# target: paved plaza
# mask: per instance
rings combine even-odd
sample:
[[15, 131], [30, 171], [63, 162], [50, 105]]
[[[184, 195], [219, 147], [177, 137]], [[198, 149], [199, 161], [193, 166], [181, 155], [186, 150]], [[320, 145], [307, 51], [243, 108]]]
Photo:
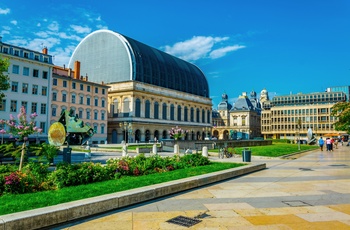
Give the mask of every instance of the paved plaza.
[[[296, 159], [263, 158], [257, 157], [252, 157], [252, 163], [266, 163], [267, 169], [239, 177], [157, 199], [72, 223], [55, 228], [57, 229], [141, 229], [258, 229], [350, 229], [350, 147], [343, 145], [331, 152], [315, 150]], [[191, 218], [181, 223], [191, 223], [194, 225], [188, 227], [167, 221], [180, 216]], [[242, 162], [242, 158], [235, 158], [223, 159], [223, 161]], [[212, 160], [218, 160], [218, 157], [211, 157]]]

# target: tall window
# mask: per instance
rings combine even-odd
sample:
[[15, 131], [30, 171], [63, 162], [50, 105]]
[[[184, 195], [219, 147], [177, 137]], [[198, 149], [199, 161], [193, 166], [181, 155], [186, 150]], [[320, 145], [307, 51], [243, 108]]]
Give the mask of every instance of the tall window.
[[186, 121], [187, 123], [188, 119], [188, 108], [189, 107], [185, 106], [184, 111], [184, 121]]
[[84, 90], [84, 85], [82, 84], [80, 84], [80, 90]]
[[43, 71], [43, 77], [42, 75], [43, 79], [47, 79], [48, 77], [48, 72], [47, 71]]
[[57, 79], [53, 79], [53, 85], [57, 86]]
[[46, 132], [45, 127], [46, 127], [46, 123], [44, 122], [40, 122], [40, 128], [42, 129], [42, 133], [45, 133]]
[[175, 108], [173, 104], [171, 104], [170, 109], [170, 120], [175, 120], [174, 117], [175, 112]]
[[118, 112], [118, 100], [116, 99], [114, 99], [113, 104], [113, 114], [117, 114]]
[[148, 100], [146, 100], [145, 105], [145, 118], [150, 118], [150, 101]]
[[58, 93], [54, 92], [52, 94], [52, 99], [53, 101], [57, 101], [57, 94]]
[[65, 87], [66, 89], [67, 85], [67, 81], [64, 80], [63, 83], [63, 87]]
[[103, 126], [101, 126], [101, 134], [104, 134], [104, 131], [105, 127]]
[[27, 111], [27, 107], [28, 103], [27, 101], [22, 101], [21, 104], [22, 108], [23, 106], [26, 111]]
[[197, 107], [196, 114], [196, 122], [199, 123], [200, 121], [200, 112], [198, 108]]
[[165, 103], [163, 103], [162, 108], [162, 118], [163, 120], [167, 120], [167, 104]]
[[91, 101], [89, 96], [88, 98], [87, 96], [87, 103], [85, 104], [90, 105], [92, 103], [89, 101]]
[[190, 117], [190, 121], [193, 122], [194, 122], [194, 110], [195, 109], [191, 108], [191, 110], [190, 114], [191, 112]]
[[72, 89], [76, 89], [76, 83], [74, 82], [72, 82]]
[[97, 120], [98, 120], [98, 112], [96, 111], [94, 111], [94, 119]]
[[105, 95], [105, 89], [102, 89], [102, 94]]
[[57, 112], [55, 107], [52, 108], [52, 114], [51, 112], [52, 116], [56, 116], [56, 112]]
[[83, 104], [84, 102], [83, 98], [84, 100], [84, 98], [85, 97], [81, 96], [80, 95], [79, 104]]
[[32, 89], [32, 93], [33, 95], [37, 95], [38, 93], [38, 85], [33, 85]]
[[36, 102], [32, 102], [31, 111], [31, 113], [37, 113], [37, 103]]
[[42, 95], [45, 96], [47, 95], [47, 87], [46, 86], [42, 86]]
[[95, 101], [94, 105], [97, 106], [98, 106], [98, 98], [95, 98], [94, 101]]
[[201, 122], [204, 123], [205, 121], [205, 111], [206, 110], [202, 109], [202, 118]]
[[77, 96], [73, 94], [71, 100], [72, 98], [72, 103], [75, 104], [76, 97]]
[[105, 120], [105, 113], [103, 112], [101, 112], [101, 120]]
[[46, 114], [46, 103], [41, 103], [41, 114]]
[[135, 102], [135, 117], [141, 117], [141, 101], [138, 97]]
[[155, 102], [154, 105], [154, 117], [155, 119], [159, 119], [159, 106], [158, 102]]
[[11, 82], [11, 91], [14, 92], [18, 92], [18, 82]]
[[23, 75], [25, 76], [29, 76], [29, 68], [27, 67], [23, 67]]
[[66, 94], [64, 92], [62, 95], [62, 102], [66, 102]]
[[0, 111], [6, 111], [6, 101], [4, 98], [1, 103], [0, 101]]
[[87, 111], [86, 114], [86, 119], [90, 119], [90, 111]]
[[88, 85], [87, 88], [87, 92], [90, 92], [91, 90], [91, 86]]
[[39, 70], [37, 69], [33, 69], [33, 77], [39, 77]]
[[10, 112], [17, 112], [17, 101], [15, 100], [11, 100], [10, 108]]
[[105, 100], [103, 98], [101, 102], [101, 107], [105, 107]]
[[180, 121], [181, 121], [181, 116], [182, 118], [181, 114], [182, 110], [180, 105], [178, 105], [177, 112], [177, 120]]
[[79, 118], [82, 118], [83, 114], [83, 111], [81, 110], [79, 110]]
[[128, 97], [127, 99], [126, 97], [123, 102], [124, 106], [123, 104], [123, 112], [125, 113], [130, 112], [129, 101]]
[[12, 72], [14, 74], [19, 74], [19, 66], [17, 65], [13, 65]]
[[98, 87], [95, 87], [95, 92], [97, 95], [98, 91]]

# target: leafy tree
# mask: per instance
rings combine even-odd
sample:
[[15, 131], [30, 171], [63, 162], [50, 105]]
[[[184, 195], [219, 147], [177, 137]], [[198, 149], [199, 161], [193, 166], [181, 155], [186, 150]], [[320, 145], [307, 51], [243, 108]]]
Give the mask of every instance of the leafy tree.
[[333, 116], [337, 118], [337, 120], [334, 124], [335, 128], [335, 130], [343, 131], [347, 131], [347, 133], [350, 133], [350, 102], [338, 102], [332, 107], [331, 116]]
[[2, 92], [1, 91], [4, 91], [10, 88], [9, 79], [8, 75], [4, 74], [4, 73], [8, 71], [9, 64], [9, 60], [7, 59], [3, 59], [0, 55], [0, 105], [2, 102], [2, 100], [5, 96], [6, 95]]

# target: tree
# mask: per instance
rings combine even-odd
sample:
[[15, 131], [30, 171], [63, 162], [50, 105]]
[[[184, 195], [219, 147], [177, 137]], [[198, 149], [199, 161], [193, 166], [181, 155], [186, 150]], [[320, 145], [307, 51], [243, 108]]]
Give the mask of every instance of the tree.
[[347, 131], [347, 133], [350, 133], [350, 102], [338, 102], [332, 107], [331, 116], [333, 116], [337, 118], [337, 120], [334, 124], [335, 130], [343, 131]]
[[10, 88], [9, 77], [4, 73], [8, 71], [9, 64], [9, 60], [8, 59], [4, 59], [0, 57], [0, 104], [1, 106], [2, 100], [5, 96], [5, 94], [1, 91], [4, 91]]

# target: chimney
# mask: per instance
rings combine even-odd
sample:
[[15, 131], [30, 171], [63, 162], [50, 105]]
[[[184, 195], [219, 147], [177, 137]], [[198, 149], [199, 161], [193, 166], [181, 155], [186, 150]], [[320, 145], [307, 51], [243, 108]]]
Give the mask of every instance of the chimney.
[[74, 78], [76, 79], [80, 79], [80, 63], [79, 61], [75, 61], [74, 64]]
[[45, 47], [42, 49], [42, 53], [47, 55], [48, 54], [48, 50], [47, 47]]
[[88, 75], [86, 73], [85, 80], [86, 81], [88, 81]]

